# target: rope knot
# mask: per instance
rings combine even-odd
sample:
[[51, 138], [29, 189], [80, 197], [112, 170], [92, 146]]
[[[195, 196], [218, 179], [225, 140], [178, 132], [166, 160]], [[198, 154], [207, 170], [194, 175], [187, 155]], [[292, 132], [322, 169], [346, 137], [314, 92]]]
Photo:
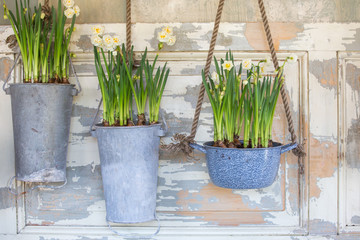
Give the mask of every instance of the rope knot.
[[191, 146], [190, 147], [190, 143], [195, 143], [194, 139], [184, 134], [177, 133], [173, 135], [173, 136], [171, 139], [173, 143], [167, 144], [169, 145], [162, 144], [160, 147], [162, 150], [175, 153], [182, 152], [188, 157], [190, 157], [193, 152], [193, 150]]

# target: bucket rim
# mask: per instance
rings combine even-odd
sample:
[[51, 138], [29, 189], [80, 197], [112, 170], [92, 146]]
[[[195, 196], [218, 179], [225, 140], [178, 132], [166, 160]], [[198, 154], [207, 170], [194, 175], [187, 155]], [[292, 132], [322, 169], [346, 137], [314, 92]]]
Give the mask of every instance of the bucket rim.
[[20, 86], [54, 86], [63, 87], [67, 87], [72, 86], [70, 87], [75, 87], [75, 84], [67, 84], [51, 83], [13, 83], [9, 84], [11, 86], [9, 87]]
[[103, 124], [101, 123], [95, 125], [95, 127], [94, 131], [96, 131], [98, 129], [134, 129], [149, 128], [153, 128], [157, 127], [162, 126], [162, 123], [160, 122], [155, 124], [150, 125], [132, 126], [103, 126]]
[[[281, 149], [284, 145], [285, 146], [284, 144], [277, 142], [273, 142], [276, 146], [265, 148], [223, 148], [211, 146], [214, 144], [214, 141], [208, 141], [204, 143], [203, 142], [203, 146], [207, 149], [217, 150], [226, 151], [246, 151], [257, 151]], [[242, 139], [241, 142], [243, 142]]]

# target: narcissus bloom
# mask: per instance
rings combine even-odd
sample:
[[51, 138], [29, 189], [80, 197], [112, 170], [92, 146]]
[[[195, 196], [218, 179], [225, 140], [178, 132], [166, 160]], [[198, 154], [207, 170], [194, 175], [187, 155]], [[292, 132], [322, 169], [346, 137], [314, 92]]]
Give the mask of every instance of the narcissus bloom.
[[211, 76], [211, 78], [217, 86], [218, 83], [219, 85], [219, 76], [216, 71], [214, 71]]
[[101, 46], [103, 41], [102, 38], [97, 35], [93, 35], [95, 36], [92, 36], [91, 41], [93, 45], [98, 47]]
[[172, 35], [173, 33], [173, 28], [171, 27], [167, 26], [163, 28], [162, 31], [167, 33], [168, 35]]
[[97, 26], [93, 26], [92, 29], [92, 34], [101, 35], [103, 34], [105, 29], [104, 26], [100, 25], [95, 25]]
[[72, 8], [74, 6], [75, 2], [74, 0], [63, 0], [63, 3], [66, 8]]
[[104, 35], [103, 38], [104, 45], [107, 47], [113, 46], [114, 44], [113, 38], [109, 35]]
[[75, 5], [73, 8], [77, 17], [80, 15], [80, 10], [79, 6]]
[[75, 13], [74, 9], [70, 8], [69, 8], [64, 11], [64, 15], [68, 18], [73, 18], [73, 17]]
[[168, 36], [167, 45], [171, 46], [175, 44], [176, 40], [176, 36], [170, 35], [172, 36]]
[[250, 59], [245, 59], [242, 61], [242, 65], [243, 69], [247, 70], [251, 69], [252, 65], [252, 60]]
[[169, 37], [167, 33], [164, 31], [162, 31], [158, 33], [158, 40], [161, 42], [167, 42], [168, 41], [168, 37]]
[[224, 61], [224, 64], [223, 62], [222, 67], [226, 70], [230, 71], [232, 69], [233, 65], [232, 61]]
[[113, 41], [114, 45], [119, 46], [121, 45], [120, 38], [120, 36], [116, 36], [118, 35], [114, 36], [113, 37]]

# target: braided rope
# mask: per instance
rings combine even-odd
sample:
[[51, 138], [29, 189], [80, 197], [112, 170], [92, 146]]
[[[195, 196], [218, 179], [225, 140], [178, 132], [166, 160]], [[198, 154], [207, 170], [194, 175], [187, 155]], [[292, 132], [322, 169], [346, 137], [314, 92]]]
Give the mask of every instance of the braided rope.
[[[188, 145], [194, 142], [194, 140], [197, 130], [201, 110], [204, 96], [205, 92], [205, 88], [202, 82], [199, 93], [192, 126], [191, 133], [189, 137], [184, 134], [175, 134], [172, 139], [174, 141], [178, 143], [171, 143], [168, 145], [161, 145], [161, 149], [168, 151], [176, 152], [183, 151], [188, 157], [192, 153], [193, 149]], [[211, 63], [213, 56], [214, 51], [219, 29], [221, 17], [225, 0], [220, 0], [219, 3], [216, 16], [211, 40], [207, 58], [204, 72], [207, 77], [209, 74]]]
[[[279, 64], [274, 46], [269, 24], [267, 17], [265, 8], [263, 0], [258, 0], [259, 7], [261, 14], [264, 28], [267, 40], [271, 54], [272, 59], [275, 69], [279, 69]], [[288, 100], [285, 89], [284, 84], [283, 84], [281, 88], [281, 95], [283, 102], [285, 110], [287, 120], [288, 124], [288, 129], [291, 135], [291, 140], [293, 143], [296, 142], [297, 138], [294, 128], [293, 120], [292, 117]], [[300, 158], [302, 158], [306, 156], [306, 151], [305, 153], [304, 146], [305, 142], [299, 144], [293, 151], [294, 154]], [[301, 174], [303, 171], [302, 167], [303, 168], [301, 163]]]
[[131, 0], [126, 0], [126, 48], [129, 53], [131, 50], [131, 38], [132, 40], [131, 33]]
[[[206, 62], [204, 73], [205, 72], [206, 79], [208, 77], [215, 47], [216, 42], [218, 33], [218, 29], [219, 29], [222, 12], [225, 0], [220, 0], [219, 3], [216, 17], [214, 25], [213, 33]], [[195, 137], [198, 125], [200, 113], [201, 111], [203, 99], [204, 98], [205, 88], [203, 84], [201, 84], [198, 100], [195, 112], [194, 119], [190, 136], [191, 137], [189, 137], [192, 141]]]

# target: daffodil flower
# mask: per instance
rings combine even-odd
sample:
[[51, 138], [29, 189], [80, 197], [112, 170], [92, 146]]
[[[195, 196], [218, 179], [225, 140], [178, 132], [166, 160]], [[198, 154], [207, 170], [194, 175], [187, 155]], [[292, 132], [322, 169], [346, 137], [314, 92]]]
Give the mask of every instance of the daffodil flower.
[[120, 40], [120, 36], [116, 35], [117, 36], [113, 36], [113, 42], [115, 46], [120, 46], [121, 44]]
[[243, 85], [247, 85], [248, 84], [248, 80], [243, 80], [242, 83]]
[[224, 61], [224, 64], [223, 62], [222, 67], [226, 70], [230, 71], [232, 69], [233, 65], [232, 61]]
[[171, 46], [175, 44], [176, 40], [176, 36], [171, 35], [169, 36], [168, 37], [166, 44], [167, 42], [167, 45]]
[[72, 8], [74, 6], [75, 2], [74, 0], [63, 0], [63, 3], [66, 8]]
[[92, 29], [92, 34], [101, 35], [103, 35], [105, 29], [104, 26], [100, 25], [95, 25], [97, 26], [93, 26]]
[[73, 8], [68, 8], [64, 11], [64, 15], [68, 18], [70, 19], [71, 17], [72, 19], [75, 14], [75, 12]]
[[102, 38], [97, 35], [93, 35], [91, 39], [91, 42], [94, 46], [99, 47], [101, 46], [103, 41]]
[[158, 40], [161, 42], [167, 42], [168, 41], [168, 37], [169, 37], [167, 33], [164, 31], [162, 31], [158, 33]]
[[113, 51], [112, 54], [113, 56], [117, 56], [118, 52], [117, 51]]
[[211, 78], [214, 82], [215, 84], [219, 84], [219, 76], [216, 71], [214, 71], [211, 76]]
[[73, 10], [74, 10], [77, 17], [80, 15], [80, 11], [81, 11], [79, 7], [80, 6], [75, 5], [73, 8]]
[[252, 66], [252, 60], [250, 59], [245, 59], [242, 61], [242, 65], [243, 69], [248, 70], [250, 70]]
[[173, 28], [168, 26], [167, 26], [163, 28], [162, 27], [162, 32], [166, 32], [168, 35], [172, 35], [173, 33]]
[[266, 71], [266, 66], [267, 66], [266, 62], [260, 62], [259, 64], [260, 72], [263, 73]]
[[113, 38], [109, 35], [104, 35], [103, 38], [103, 42], [106, 47], [112, 47], [114, 44]]

